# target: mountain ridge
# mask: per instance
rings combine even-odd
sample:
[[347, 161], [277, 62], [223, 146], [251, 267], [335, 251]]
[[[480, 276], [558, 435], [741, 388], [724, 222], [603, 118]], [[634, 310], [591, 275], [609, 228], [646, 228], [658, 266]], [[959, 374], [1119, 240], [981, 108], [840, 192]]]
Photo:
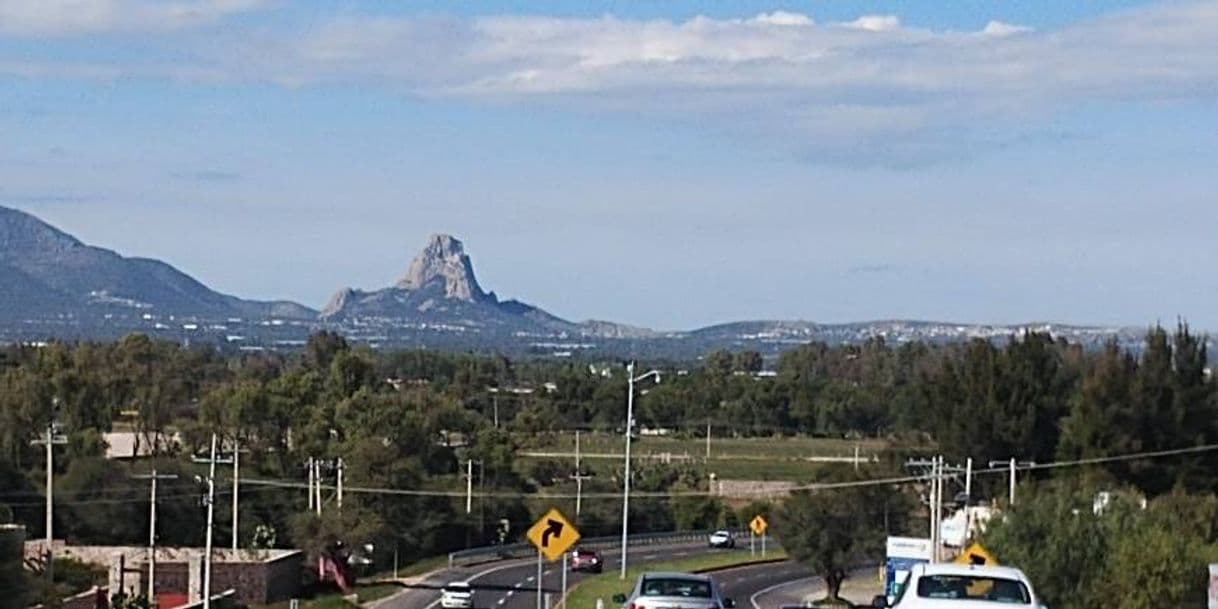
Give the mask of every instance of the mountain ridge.
[[126, 257], [106, 248], [89, 245], [27, 213], [16, 209], [0, 206], [0, 265], [7, 269], [6, 275], [24, 287], [17, 290], [5, 290], [8, 296], [0, 307], [0, 317], [11, 319], [50, 312], [73, 315], [103, 315], [132, 310], [148, 310], [185, 315], [265, 316], [274, 315], [295, 318], [316, 316], [316, 311], [290, 301], [264, 301], [246, 300], [214, 291], [193, 277], [160, 260], [140, 257]]
[[729, 321], [686, 330], [659, 330], [601, 320], [569, 321], [519, 299], [503, 300], [480, 285], [463, 243], [449, 234], [431, 235], [400, 277], [386, 287], [373, 290], [340, 288], [320, 312], [291, 301], [255, 301], [217, 292], [169, 264], [152, 258], [126, 257], [105, 248], [91, 246], [25, 212], [0, 206], [0, 309], [0, 340], [39, 340], [49, 337], [97, 338], [138, 331], [186, 342], [199, 338], [250, 349], [299, 347], [311, 332], [327, 328], [369, 345], [493, 351], [567, 357], [579, 353], [695, 358], [714, 348], [756, 349], [770, 355], [807, 342], [856, 343], [879, 337], [897, 344], [910, 341], [947, 342], [980, 338], [1002, 342], [1028, 329], [1050, 332], [1096, 348], [1114, 337], [1126, 344], [1136, 344], [1145, 328], [1044, 323], [986, 324], [893, 319], [864, 322], [825, 323], [802, 320], [751, 320]]

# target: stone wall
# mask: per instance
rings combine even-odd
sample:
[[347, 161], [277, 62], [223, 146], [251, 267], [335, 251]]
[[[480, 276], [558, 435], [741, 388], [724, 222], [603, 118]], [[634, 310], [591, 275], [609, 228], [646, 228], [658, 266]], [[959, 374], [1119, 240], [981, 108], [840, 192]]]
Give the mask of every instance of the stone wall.
[[[236, 599], [245, 604], [265, 604], [288, 599], [298, 594], [302, 579], [303, 553], [297, 550], [243, 550], [217, 549], [213, 552], [211, 589], [214, 595], [230, 589], [236, 591]], [[53, 546], [56, 557], [70, 557], [85, 563], [103, 566], [114, 571], [121, 558], [129, 572], [122, 578], [128, 586], [138, 586], [141, 593], [144, 589], [147, 576], [147, 548], [136, 546], [68, 546], [57, 540]], [[177, 594], [190, 594], [192, 590], [190, 563], [201, 564], [204, 551], [200, 548], [157, 548], [156, 587], [158, 593]], [[43, 547], [39, 542], [27, 542], [24, 549], [27, 556], [37, 556]], [[197, 584], [202, 572], [201, 566], [195, 578]], [[112, 587], [117, 589], [117, 579]]]

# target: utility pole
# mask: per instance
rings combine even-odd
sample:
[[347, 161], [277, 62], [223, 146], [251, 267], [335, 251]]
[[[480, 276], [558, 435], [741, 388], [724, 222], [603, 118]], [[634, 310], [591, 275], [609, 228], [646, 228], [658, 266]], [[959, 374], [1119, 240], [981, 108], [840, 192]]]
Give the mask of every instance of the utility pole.
[[322, 515], [322, 489], [321, 466], [322, 464], [320, 459], [314, 459], [313, 462], [315, 484], [314, 489], [315, 496], [314, 499], [314, 506], [317, 517]]
[[1009, 501], [1008, 506], [1013, 506], [1015, 502], [1015, 494], [1017, 479], [1017, 469], [1021, 466], [1029, 468], [1033, 467], [1037, 464], [1033, 461], [1018, 462], [1016, 458], [1012, 457], [1008, 462], [998, 461], [990, 461], [988, 465], [992, 469], [1003, 465], [1007, 465], [1009, 469]]
[[580, 515], [582, 507], [582, 486], [584, 481], [591, 478], [591, 476], [586, 476], [582, 473], [581, 464], [580, 439], [580, 431], [576, 429], [575, 436], [575, 470], [574, 474], [570, 476], [576, 483], [576, 496], [575, 513], [577, 517]]
[[472, 511], [472, 501], [473, 479], [473, 459], [467, 459], [467, 471], [466, 475], [467, 479], [467, 491], [465, 511], [468, 516]]
[[1009, 505], [1013, 506], [1015, 502], [1016, 474], [1017, 466], [1016, 459], [1011, 457], [1009, 464]]
[[706, 451], [705, 457], [707, 462], [709, 463], [711, 456], [711, 447], [712, 427], [710, 422], [708, 418], [706, 429]]
[[[53, 581], [53, 488], [54, 460], [53, 445], [65, 444], [67, 439], [60, 431], [58, 423], [53, 421], [48, 424], [41, 439], [34, 440], [31, 444], [40, 444], [45, 445], [46, 463], [46, 491], [45, 524], [46, 562], [45, 571], [48, 583]], [[53, 410], [57, 410], [59, 401], [57, 397], [53, 401]]]
[[239, 444], [234, 436], [233, 445], [233, 478], [232, 482], [233, 486], [232, 493], [232, 550], [237, 551], [239, 543]]
[[939, 507], [938, 503], [940, 479], [939, 460], [937, 456], [933, 459], [932, 466], [932, 472], [930, 496], [930, 519], [931, 527], [930, 536], [932, 548], [932, 552], [931, 563], [937, 563], [939, 559], [939, 539], [938, 541], [940, 527], [938, 522], [939, 516]]
[[940, 454], [939, 459], [939, 466], [936, 501], [936, 546], [935, 550], [936, 562], [942, 560], [942, 548], [943, 544], [942, 537], [942, 527], [943, 503], [945, 458]]
[[342, 458], [338, 458], [336, 467], [337, 469], [337, 479], [336, 502], [337, 507], [341, 509], [343, 505], [344, 493], [344, 462]]
[[314, 459], [309, 457], [306, 464], [307, 472], [307, 511], [313, 511], [314, 507], [314, 475], [315, 471], [313, 465]]
[[208, 477], [207, 518], [207, 526], [204, 563], [203, 590], [203, 609], [211, 609], [211, 581], [212, 559], [212, 545], [214, 521], [215, 477], [217, 442], [217, 435], [213, 433], [211, 439], [209, 473]]
[[929, 536], [932, 547], [931, 562], [938, 562], [940, 546], [940, 515], [942, 496], [943, 457], [939, 456], [929, 459], [909, 460], [905, 463], [907, 468], [920, 470], [923, 476], [928, 482], [928, 490], [925, 501], [928, 508]]
[[967, 505], [972, 505], [972, 500], [971, 491], [972, 487], [973, 465], [973, 459], [969, 457], [966, 463], [966, 474], [965, 487], [966, 501]]
[[178, 475], [168, 474], [159, 474], [155, 468], [149, 474], [131, 476], [135, 479], [145, 479], [150, 480], [150, 520], [149, 531], [147, 596], [150, 606], [155, 606], [155, 571], [156, 557], [155, 553], [156, 539], [157, 495], [157, 480], [170, 480], [177, 479]]

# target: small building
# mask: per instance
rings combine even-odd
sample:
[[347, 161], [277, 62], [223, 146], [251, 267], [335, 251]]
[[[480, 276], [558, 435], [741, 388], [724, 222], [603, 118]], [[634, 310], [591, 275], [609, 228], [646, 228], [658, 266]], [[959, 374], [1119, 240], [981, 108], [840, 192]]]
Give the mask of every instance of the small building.
[[[299, 593], [304, 571], [304, 554], [301, 550], [281, 549], [255, 550], [212, 549], [212, 593], [219, 594], [230, 589], [235, 591], [235, 598], [245, 605], [262, 605], [290, 599]], [[57, 539], [52, 546], [55, 558], [69, 558], [108, 569], [110, 573], [108, 591], [124, 590], [137, 595], [143, 594], [147, 586], [148, 564], [148, 548], [140, 546], [85, 546], [67, 545]], [[156, 550], [155, 584], [159, 607], [170, 609], [201, 599], [205, 549], [163, 547]], [[34, 560], [45, 553], [45, 541], [25, 542], [25, 557]]]
[[157, 453], [167, 453], [175, 451], [181, 444], [181, 436], [177, 432], [170, 436], [160, 435], [130, 431], [121, 431], [117, 432], [106, 432], [101, 435], [107, 446], [106, 453], [106, 459], [137, 459], [151, 456], [154, 452], [152, 447], [157, 446]]

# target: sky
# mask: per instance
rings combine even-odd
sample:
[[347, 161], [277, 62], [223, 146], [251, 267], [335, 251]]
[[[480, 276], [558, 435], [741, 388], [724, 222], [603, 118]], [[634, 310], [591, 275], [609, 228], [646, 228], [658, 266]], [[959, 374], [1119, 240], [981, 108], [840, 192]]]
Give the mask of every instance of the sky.
[[85, 241], [129, 255], [163, 259], [218, 290], [250, 298], [288, 298], [319, 309], [341, 287], [375, 289], [393, 284], [431, 233], [451, 233], [464, 241], [483, 287], [575, 320], [602, 319], [665, 329], [684, 329], [745, 318], [839, 322], [894, 318], [989, 323], [1047, 322], [1139, 326], [1184, 320], [1218, 331], [1218, 51], [1218, 2], [844, 1], [671, 0], [540, 2], [418, 0], [407, 2], [220, 0], [0, 0], [0, 203], [33, 213]]

